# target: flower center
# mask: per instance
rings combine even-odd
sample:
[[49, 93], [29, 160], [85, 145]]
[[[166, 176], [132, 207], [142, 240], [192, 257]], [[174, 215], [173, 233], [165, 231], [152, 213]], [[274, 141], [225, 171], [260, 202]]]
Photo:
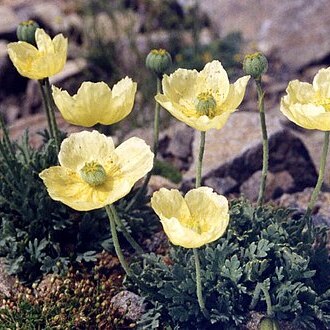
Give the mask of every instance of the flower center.
[[199, 221], [197, 221], [191, 217], [192, 218], [187, 219], [186, 218], [184, 222], [183, 220], [185, 226], [197, 233], [200, 234], [202, 233], [202, 230], [201, 225]]
[[94, 161], [90, 161], [92, 162], [86, 162], [82, 169], [80, 171], [80, 175], [83, 180], [87, 183], [92, 186], [97, 186], [102, 184], [105, 182], [107, 175], [103, 166], [98, 163]]
[[213, 118], [215, 116], [216, 102], [214, 98], [210, 92], [202, 92], [204, 93], [200, 93], [197, 97], [196, 105], [195, 107], [197, 112], [199, 116], [205, 115], [209, 117], [209, 118]]

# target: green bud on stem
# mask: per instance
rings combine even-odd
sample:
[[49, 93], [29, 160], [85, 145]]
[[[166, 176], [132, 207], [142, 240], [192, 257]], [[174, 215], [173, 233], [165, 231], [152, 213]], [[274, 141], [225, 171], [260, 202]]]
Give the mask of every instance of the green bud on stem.
[[268, 63], [267, 59], [262, 53], [258, 52], [257, 52], [253, 54], [246, 55], [243, 62], [243, 68], [244, 72], [248, 75], [250, 75], [255, 79], [260, 79], [263, 74], [267, 71], [268, 67]]
[[33, 45], [36, 45], [35, 36], [36, 29], [39, 28], [39, 24], [36, 22], [32, 20], [27, 20], [29, 21], [24, 21], [19, 24], [16, 31], [16, 34], [19, 41], [23, 41], [29, 43]]
[[172, 63], [172, 59], [170, 54], [164, 49], [154, 49], [149, 52], [149, 53], [146, 58], [146, 67], [160, 77], [165, 73], [167, 69], [169, 69]]

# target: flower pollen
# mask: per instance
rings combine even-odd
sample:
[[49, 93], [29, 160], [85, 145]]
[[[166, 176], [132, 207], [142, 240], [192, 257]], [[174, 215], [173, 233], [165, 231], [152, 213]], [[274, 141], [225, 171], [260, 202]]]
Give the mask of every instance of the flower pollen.
[[92, 162], [86, 162], [82, 169], [80, 171], [80, 175], [83, 180], [87, 183], [92, 186], [97, 186], [102, 184], [105, 182], [107, 175], [105, 170], [102, 165], [94, 161], [90, 161]]
[[196, 109], [199, 116], [205, 115], [209, 117], [209, 118], [213, 118], [215, 116], [216, 102], [214, 98], [210, 92], [205, 92], [201, 93], [197, 96]]

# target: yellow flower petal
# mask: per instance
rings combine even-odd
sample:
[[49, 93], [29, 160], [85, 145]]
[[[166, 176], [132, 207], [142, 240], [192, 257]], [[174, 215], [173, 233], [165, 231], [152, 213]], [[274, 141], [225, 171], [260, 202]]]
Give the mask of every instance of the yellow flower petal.
[[114, 144], [112, 138], [99, 133], [99, 132], [95, 130], [91, 132], [87, 131], [83, 131], [78, 133], [72, 133], [68, 138], [64, 139], [61, 145], [59, 156], [59, 161], [60, 165], [71, 170], [76, 171], [80, 170], [86, 162], [96, 161], [103, 165], [109, 160], [114, 152]]
[[8, 49], [9, 57], [20, 74], [31, 79], [41, 79], [52, 76], [61, 71], [65, 65], [67, 53], [67, 39], [61, 34], [56, 36], [53, 40], [41, 29], [36, 29], [36, 38], [37, 48], [25, 42], [16, 42], [8, 44], [7, 49]]
[[244, 97], [246, 89], [247, 84], [250, 78], [250, 76], [246, 76], [239, 78], [234, 84], [230, 84], [230, 85], [227, 97], [223, 104], [221, 106], [222, 112], [223, 112], [227, 111], [232, 112], [237, 109], [237, 108], [241, 103]]
[[321, 69], [316, 75], [313, 80], [313, 85], [295, 80], [290, 82], [286, 90], [286, 95], [282, 97], [280, 109], [283, 114], [290, 120], [298, 125], [307, 129], [317, 129], [323, 131], [330, 131], [330, 68], [325, 69]]
[[313, 80], [313, 87], [316, 92], [319, 93], [319, 96], [325, 98], [329, 99], [330, 97], [330, 67], [328, 68], [319, 70], [317, 74], [315, 76]]
[[151, 201], [151, 206], [159, 217], [163, 226], [165, 232], [173, 244], [182, 246], [188, 248], [196, 248], [208, 243], [216, 240], [224, 234], [229, 222], [228, 205], [226, 198], [213, 192], [211, 188], [205, 187], [190, 190], [183, 199], [178, 190], [168, 190], [163, 188], [153, 194]]
[[91, 82], [83, 82], [76, 95], [71, 97], [66, 91], [63, 91], [53, 86], [53, 95], [55, 103], [66, 121], [72, 124], [87, 127], [95, 126], [98, 122], [105, 125], [109, 125], [119, 121], [125, 117], [132, 111], [137, 85], [130, 78], [126, 77], [119, 82], [114, 86], [112, 91], [104, 82], [93, 83]]
[[116, 148], [114, 152], [117, 157], [117, 163], [120, 169], [121, 175], [125, 177], [126, 180], [133, 184], [140, 179], [153, 168], [153, 161], [154, 155], [151, 151], [149, 146], [141, 139], [136, 137], [132, 137], [124, 142]]
[[159, 103], [175, 117], [188, 125], [201, 131], [206, 131], [212, 128], [221, 129], [226, 122], [229, 116], [237, 107], [242, 102], [249, 76], [246, 76], [239, 79], [232, 85], [229, 84], [228, 77], [226, 72], [219, 61], [213, 61], [207, 64], [202, 71], [179, 69], [169, 76], [164, 75], [162, 83], [163, 89], [163, 94], [156, 95], [155, 100]]
[[221, 104], [227, 99], [229, 90], [229, 85], [230, 87], [228, 76], [222, 65], [219, 61], [215, 60], [206, 64], [203, 70], [199, 73], [198, 78], [198, 93], [201, 93], [206, 90], [211, 92], [211, 94], [215, 97], [217, 104]]
[[[51, 198], [55, 200], [60, 201], [76, 210], [83, 211], [98, 209], [115, 202], [129, 193], [136, 181], [142, 177], [152, 168], [153, 160], [153, 154], [143, 140], [136, 138], [131, 138], [116, 149], [114, 147], [112, 139], [96, 131], [90, 132], [73, 133], [62, 142], [59, 155], [59, 159], [61, 166], [55, 166], [41, 172], [40, 176], [44, 182]], [[104, 171], [104, 176], [101, 181], [95, 182], [87, 180], [85, 175], [87, 170], [91, 173], [96, 163], [98, 171], [101, 167]]]

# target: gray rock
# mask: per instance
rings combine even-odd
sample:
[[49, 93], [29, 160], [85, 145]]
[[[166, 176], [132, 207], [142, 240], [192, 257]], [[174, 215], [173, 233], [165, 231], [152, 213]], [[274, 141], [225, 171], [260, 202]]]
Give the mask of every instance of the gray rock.
[[126, 290], [118, 293], [111, 299], [112, 309], [116, 312], [121, 316], [128, 320], [137, 321], [145, 311], [145, 305], [142, 297], [137, 295], [132, 292]]
[[[223, 36], [230, 32], [237, 31], [241, 31], [244, 38], [256, 47], [267, 54], [274, 53], [280, 58], [282, 62], [287, 64], [289, 68], [297, 70], [305, 65], [314, 61], [320, 60], [330, 53], [330, 41], [329, 37], [330, 29], [330, 8], [327, 0], [320, 0], [316, 1], [302, 0], [280, 1], [272, 0], [262, 1], [258, 0], [242, 1], [220, 0], [205, 0], [200, 2], [201, 9], [208, 14], [211, 20], [216, 27], [219, 33]], [[288, 17], [294, 17], [294, 19], [288, 19]]]
[[5, 263], [5, 259], [4, 258], [0, 258], [0, 296], [10, 297], [14, 288], [15, 281], [14, 277], [11, 276], [7, 274]]
[[237, 185], [237, 181], [232, 178], [229, 176], [227, 177], [222, 178], [216, 177], [210, 177], [205, 180], [204, 185], [210, 187], [219, 194], [227, 194], [231, 192]]
[[[260, 170], [254, 173], [249, 179], [242, 183], [240, 187], [240, 193], [248, 199], [253, 202], [257, 201], [259, 194], [259, 190], [261, 178], [262, 171]], [[275, 186], [275, 177], [273, 173], [269, 172], [268, 171], [266, 182], [265, 197], [265, 201], [269, 201], [272, 196]]]
[[[211, 130], [207, 132], [203, 168], [203, 173], [202, 184], [204, 184], [208, 178], [216, 177], [221, 178], [230, 177], [236, 181], [239, 186], [257, 171], [262, 169], [262, 148], [261, 135], [259, 125], [259, 115], [256, 113], [249, 113], [240, 111], [234, 114], [230, 117], [226, 125], [220, 130]], [[314, 165], [305, 147], [299, 138], [294, 135], [288, 130], [282, 127], [277, 113], [268, 112], [266, 118], [268, 126], [269, 146], [270, 153], [269, 158], [269, 171], [274, 173], [287, 170], [294, 180], [294, 187], [289, 191], [297, 191], [302, 190], [306, 187], [314, 186], [316, 181], [317, 175]], [[184, 187], [192, 187], [195, 176], [195, 165], [193, 161], [190, 168], [184, 175]], [[197, 156], [199, 147], [199, 132], [195, 132], [195, 138], [193, 142], [193, 155]]]
[[[300, 192], [297, 192], [293, 194], [283, 194], [280, 198], [276, 200], [276, 203], [281, 206], [288, 207], [296, 209], [303, 214], [305, 211], [309, 202], [311, 195], [313, 191], [313, 188], [308, 188]], [[321, 192], [318, 197], [313, 210], [313, 219], [315, 224], [320, 225], [325, 225], [330, 226], [330, 192]]]

